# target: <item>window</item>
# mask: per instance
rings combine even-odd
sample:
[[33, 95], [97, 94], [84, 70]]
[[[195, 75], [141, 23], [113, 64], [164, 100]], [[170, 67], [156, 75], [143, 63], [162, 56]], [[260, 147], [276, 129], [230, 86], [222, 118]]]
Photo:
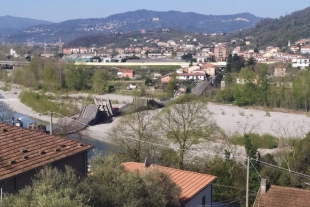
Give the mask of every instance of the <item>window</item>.
[[202, 205], [205, 206], [206, 200], [205, 196], [203, 196], [202, 199]]

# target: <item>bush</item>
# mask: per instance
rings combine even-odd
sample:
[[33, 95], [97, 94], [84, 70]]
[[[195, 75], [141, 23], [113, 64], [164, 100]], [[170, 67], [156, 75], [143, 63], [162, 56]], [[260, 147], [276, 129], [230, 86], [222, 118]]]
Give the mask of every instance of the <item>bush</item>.
[[71, 115], [76, 112], [74, 109], [76, 107], [72, 107], [72, 105], [68, 105], [67, 108], [65, 105], [61, 106], [58, 103], [50, 101], [51, 98], [47, 96], [38, 94], [38, 93], [30, 91], [22, 91], [19, 97], [21, 102], [33, 109], [35, 111], [41, 113], [43, 113], [51, 110], [64, 116], [67, 116]]
[[[267, 134], [260, 135], [255, 133], [254, 133], [249, 134], [249, 135], [252, 145], [256, 148], [271, 149], [276, 148], [278, 147], [279, 139], [273, 135]], [[231, 140], [231, 143], [234, 144], [243, 146], [245, 145], [244, 140], [244, 136], [237, 134], [236, 135], [235, 134]]]

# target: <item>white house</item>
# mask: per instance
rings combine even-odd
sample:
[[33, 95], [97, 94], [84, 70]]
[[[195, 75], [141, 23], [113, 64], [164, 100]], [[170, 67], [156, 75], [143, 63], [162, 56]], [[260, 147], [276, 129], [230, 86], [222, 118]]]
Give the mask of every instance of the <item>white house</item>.
[[181, 190], [181, 194], [179, 200], [181, 206], [188, 207], [212, 207], [212, 186], [213, 182], [218, 178], [216, 176], [187, 171], [171, 168], [161, 166], [152, 164], [148, 166], [143, 163], [130, 162], [122, 163], [125, 170], [130, 171], [138, 171], [140, 174], [150, 169], [156, 169], [169, 175], [170, 175], [171, 179], [175, 184], [179, 186]]
[[300, 52], [303, 54], [310, 54], [310, 46], [301, 46]]
[[199, 73], [179, 73], [176, 78], [179, 80], [205, 80], [205, 74]]
[[292, 62], [293, 62], [292, 67], [296, 67], [302, 69], [306, 68], [304, 67], [309, 67], [309, 58], [296, 58], [298, 59], [293, 59]]

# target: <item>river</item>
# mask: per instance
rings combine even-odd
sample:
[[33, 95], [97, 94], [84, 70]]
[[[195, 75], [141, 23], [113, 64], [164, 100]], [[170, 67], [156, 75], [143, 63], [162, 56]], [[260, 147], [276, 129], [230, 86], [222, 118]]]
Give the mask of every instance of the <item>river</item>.
[[[76, 134], [71, 134], [67, 136], [67, 138], [73, 140], [77, 140], [95, 146], [88, 154], [89, 158], [92, 158], [95, 154], [99, 153], [103, 154], [107, 154], [112, 147], [111, 144], [109, 144], [105, 142], [85, 136], [82, 135], [81, 138]], [[33, 123], [35, 122], [46, 125], [48, 131], [49, 129], [49, 123], [39, 120], [33, 118], [17, 112], [14, 112], [13, 115], [15, 118], [15, 120], [20, 117], [23, 123], [23, 127], [26, 128], [29, 123]], [[11, 123], [11, 120], [5, 120], [6, 122]]]

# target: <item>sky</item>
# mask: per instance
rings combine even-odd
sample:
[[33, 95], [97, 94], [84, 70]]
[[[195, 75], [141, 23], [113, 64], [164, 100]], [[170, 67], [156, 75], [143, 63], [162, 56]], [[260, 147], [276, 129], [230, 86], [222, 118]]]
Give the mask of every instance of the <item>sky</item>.
[[10, 15], [17, 17], [24, 17], [55, 22], [59, 22], [72, 19], [89, 18], [101, 18], [109, 16], [109, 15], [144, 9], [156, 11], [169, 11], [171, 10], [185, 12], [192, 12], [209, 15], [211, 14], [216, 15], [235, 14], [237, 13], [248, 12], [260, 17], [264, 17], [277, 18], [305, 8], [310, 6], [310, 0], [156, 0], [158, 1], [150, 0], [0, 0], [1, 9], [0, 10], [0, 16]]

